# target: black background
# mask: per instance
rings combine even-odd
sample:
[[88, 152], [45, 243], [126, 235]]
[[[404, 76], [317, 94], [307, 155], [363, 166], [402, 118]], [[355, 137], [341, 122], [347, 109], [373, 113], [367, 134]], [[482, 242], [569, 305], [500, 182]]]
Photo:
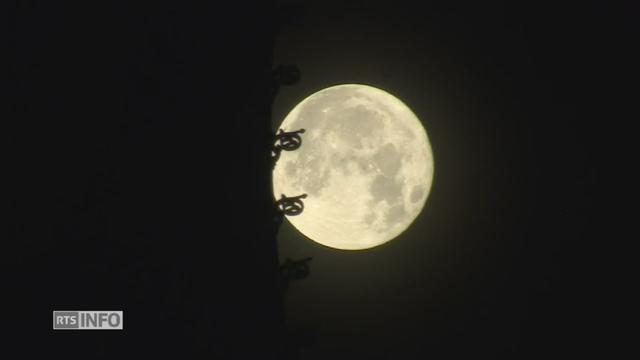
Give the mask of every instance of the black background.
[[[590, 353], [604, 340], [598, 319], [600, 283], [592, 262], [600, 241], [607, 238], [602, 191], [610, 139], [607, 127], [616, 127], [625, 99], [622, 90], [631, 60], [626, 56], [633, 37], [630, 8], [599, 2], [508, 3], [354, 2], [320, 4], [255, 2], [192, 4], [181, 2], [49, 2], [19, 1], [11, 13], [11, 99], [9, 191], [10, 231], [2, 249], [4, 349], [35, 356], [100, 358], [179, 357], [319, 358], [327, 354], [337, 358], [405, 358], [483, 356], [537, 357], [549, 354]], [[295, 32], [296, 26], [321, 18], [327, 34], [323, 41], [349, 34], [348, 17], [354, 16], [353, 27], [383, 24], [370, 42], [354, 46], [335, 40], [347, 50], [324, 63], [332, 76], [323, 84], [320, 60], [299, 63], [305, 82], [285, 90], [300, 98], [327, 84], [356, 81], [385, 85], [419, 112], [430, 108], [429, 132], [436, 156], [436, 179], [427, 208], [434, 216], [407, 236], [418, 240], [430, 226], [442, 242], [437, 260], [419, 252], [394, 252], [394, 262], [421, 262], [416, 271], [427, 274], [437, 266], [440, 295], [427, 304], [420, 295], [409, 300], [417, 317], [387, 334], [390, 345], [383, 352], [367, 353], [367, 343], [378, 338], [331, 313], [336, 332], [355, 328], [331, 353], [321, 339], [306, 340], [284, 321], [296, 314], [285, 310], [277, 270], [277, 245], [273, 230], [268, 158], [273, 58], [286, 59], [291, 43], [274, 50], [279, 31]], [[125, 310], [124, 332], [64, 332], [51, 330], [51, 310]], [[399, 55], [378, 50], [400, 35], [404, 37], [413, 68], [392, 66]], [[427, 293], [435, 285], [422, 283], [423, 275], [404, 296]], [[425, 94], [408, 79], [422, 77], [438, 85]], [[368, 79], [367, 65], [375, 67], [377, 56], [392, 65]], [[404, 309], [396, 303], [386, 313], [401, 319]], [[436, 226], [458, 216], [464, 225]]]

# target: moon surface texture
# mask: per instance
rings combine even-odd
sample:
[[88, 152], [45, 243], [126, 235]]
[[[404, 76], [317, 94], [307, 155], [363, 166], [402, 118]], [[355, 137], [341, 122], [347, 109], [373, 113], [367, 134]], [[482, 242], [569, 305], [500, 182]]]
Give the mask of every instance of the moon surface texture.
[[385, 91], [365, 85], [345, 84], [330, 87], [317, 92], [303, 100], [286, 116], [280, 127], [286, 131], [304, 130], [301, 147], [294, 151], [283, 151], [273, 171], [273, 188], [276, 199], [282, 194], [291, 197], [307, 193], [303, 212], [295, 216], [287, 216], [288, 221], [299, 231], [311, 240], [332, 248], [348, 250], [360, 250], [374, 247], [394, 239], [409, 227], [423, 209], [430, 191], [434, 169], [432, 150], [425, 128], [413, 112], [401, 101]]

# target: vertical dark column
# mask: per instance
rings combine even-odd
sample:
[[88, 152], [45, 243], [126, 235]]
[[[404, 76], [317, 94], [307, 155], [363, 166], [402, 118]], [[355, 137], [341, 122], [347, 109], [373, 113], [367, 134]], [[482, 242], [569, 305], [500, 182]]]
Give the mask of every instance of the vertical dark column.
[[[271, 222], [270, 152], [271, 56], [275, 20], [271, 2], [260, 1], [196, 6], [179, 2], [151, 2], [145, 5], [114, 1], [107, 4], [28, 4], [21, 8], [16, 69], [16, 107], [22, 119], [14, 131], [16, 160], [13, 202], [15, 218], [10, 246], [2, 249], [4, 306], [16, 310], [6, 322], [16, 336], [10, 343], [26, 355], [73, 358], [193, 357], [278, 359], [282, 326], [275, 232]], [[53, 310], [124, 310], [124, 332], [56, 333], [49, 329]]]

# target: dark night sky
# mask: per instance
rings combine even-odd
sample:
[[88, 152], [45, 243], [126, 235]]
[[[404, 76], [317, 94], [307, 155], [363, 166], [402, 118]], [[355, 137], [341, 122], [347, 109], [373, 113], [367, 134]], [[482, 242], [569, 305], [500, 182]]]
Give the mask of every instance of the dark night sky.
[[300, 258], [312, 256], [311, 277], [293, 285], [285, 297], [289, 325], [308, 338], [309, 346], [301, 352], [310, 358], [406, 358], [492, 354], [528, 355], [576, 351], [573, 346], [585, 340], [583, 331], [591, 328], [580, 311], [588, 311], [580, 285], [589, 272], [579, 258], [597, 240], [598, 208], [594, 190], [602, 177], [602, 134], [596, 127], [601, 116], [611, 115], [603, 89], [607, 88], [607, 65], [619, 38], [612, 37], [610, 8], [596, 2], [573, 6], [565, 3], [511, 2], [429, 2], [419, 6], [408, 2], [324, 1], [309, 3], [299, 21], [282, 29], [275, 47], [275, 62], [298, 64], [304, 72], [300, 84], [284, 89], [275, 103], [273, 120], [275, 125], [302, 99], [321, 88], [341, 83], [363, 83], [385, 89], [406, 102], [424, 123], [432, 143], [436, 163], [434, 185], [425, 209], [406, 234], [381, 247], [359, 252], [337, 251], [308, 241], [286, 222], [279, 235], [281, 257]]
[[[573, 5], [567, 2], [335, 1], [290, 1], [192, 5], [185, 2], [155, 1], [139, 5], [128, 2], [19, 2], [12, 23], [12, 103], [10, 183], [10, 237], [0, 256], [5, 308], [15, 309], [8, 316], [8, 348], [34, 356], [98, 358], [170, 357], [332, 359], [402, 359], [486, 357], [534, 358], [592, 352], [602, 340], [596, 314], [601, 277], [591, 262], [607, 232], [602, 201], [611, 131], [624, 113], [626, 70], [632, 63], [628, 45], [635, 35], [629, 9], [596, 0]], [[276, 239], [272, 233], [268, 154], [269, 133], [297, 102], [326, 86], [352, 82], [373, 85], [396, 95], [416, 113], [428, 131], [435, 158], [434, 185], [423, 213], [403, 236], [378, 248], [357, 252], [336, 251], [308, 241], [284, 222]], [[50, 331], [51, 311], [92, 309], [125, 310], [124, 333]], [[292, 283], [282, 296], [276, 265], [287, 257], [294, 259], [312, 256], [310, 277]], [[271, 70], [279, 63], [299, 66], [301, 82], [282, 87], [271, 104]]]

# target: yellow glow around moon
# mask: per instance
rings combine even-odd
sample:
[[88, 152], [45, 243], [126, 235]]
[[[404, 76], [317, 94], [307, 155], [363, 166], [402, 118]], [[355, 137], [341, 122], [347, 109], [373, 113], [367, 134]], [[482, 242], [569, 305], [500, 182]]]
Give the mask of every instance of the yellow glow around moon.
[[304, 128], [302, 146], [294, 151], [283, 151], [273, 173], [274, 196], [279, 199], [281, 194], [293, 196], [307, 193], [303, 214], [287, 217], [288, 221], [303, 234], [314, 241], [333, 248], [349, 250], [365, 249], [377, 246], [395, 238], [408, 228], [424, 207], [431, 188], [434, 169], [432, 152], [427, 133], [419, 119], [403, 102], [383, 90], [359, 84], [347, 84], [326, 88], [311, 95], [298, 104], [286, 117], [279, 127], [287, 132]]

